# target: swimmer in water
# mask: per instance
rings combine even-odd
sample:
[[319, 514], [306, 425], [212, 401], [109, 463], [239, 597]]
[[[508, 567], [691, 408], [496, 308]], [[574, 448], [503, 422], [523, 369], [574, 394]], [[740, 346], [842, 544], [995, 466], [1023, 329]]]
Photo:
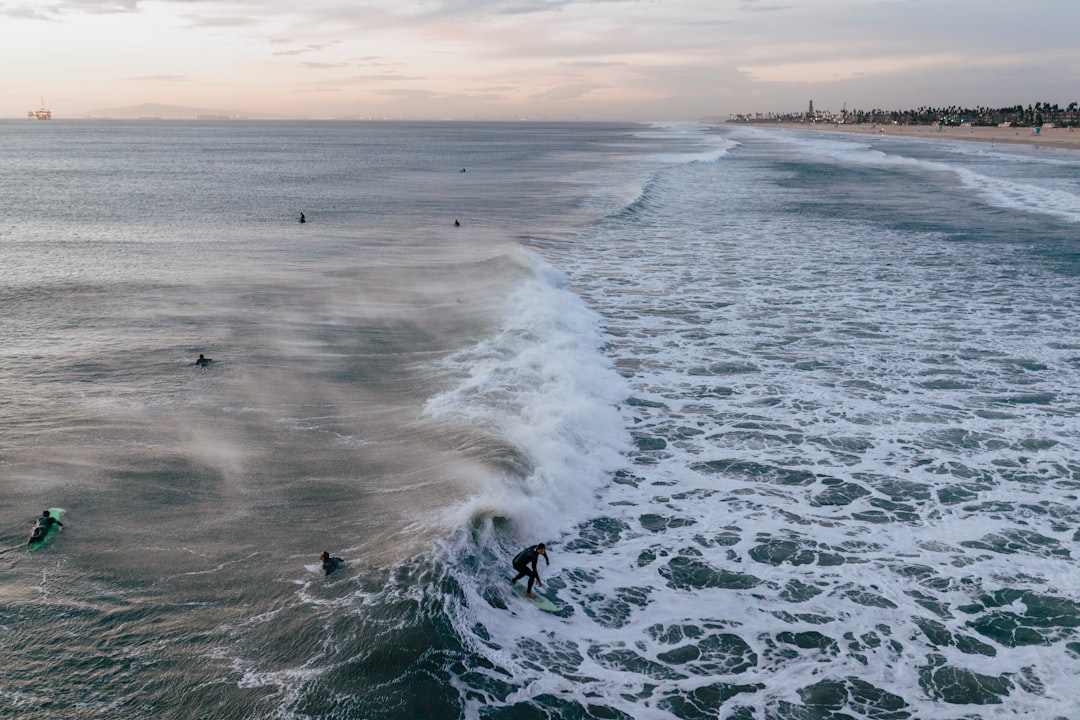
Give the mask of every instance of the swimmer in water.
[[341, 559], [336, 557], [331, 557], [327, 551], [322, 551], [320, 558], [325, 574], [329, 575], [344, 566], [345, 562]]

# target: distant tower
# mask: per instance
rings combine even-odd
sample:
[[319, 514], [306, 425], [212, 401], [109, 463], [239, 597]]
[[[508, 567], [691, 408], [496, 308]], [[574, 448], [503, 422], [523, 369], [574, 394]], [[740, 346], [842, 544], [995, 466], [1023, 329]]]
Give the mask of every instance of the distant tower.
[[814, 108], [813, 101], [812, 98], [809, 102], [808, 117], [813, 118], [814, 116]]

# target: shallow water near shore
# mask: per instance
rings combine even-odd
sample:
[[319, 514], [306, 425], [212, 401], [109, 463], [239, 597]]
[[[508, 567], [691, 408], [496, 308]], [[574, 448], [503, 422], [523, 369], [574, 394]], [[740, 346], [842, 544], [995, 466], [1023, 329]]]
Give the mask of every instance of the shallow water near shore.
[[[11, 666], [0, 681], [3, 713], [62, 717], [385, 718], [1068, 718], [1080, 711], [1072, 689], [1080, 666], [1078, 548], [1080, 338], [1077, 333], [1080, 154], [944, 142], [685, 125], [59, 122], [2, 124], [7, 201], [0, 209], [3, 452], [0, 521], [5, 548], [21, 544], [42, 507], [63, 506], [65, 529], [42, 552], [0, 555], [0, 641]], [[551, 546], [542, 589], [560, 610], [543, 614], [510, 592], [510, 556], [538, 540]], [[329, 577], [317, 565], [324, 548], [348, 563]]]
[[744, 124], [743, 127], [766, 127], [772, 130], [821, 133], [835, 133], [882, 138], [916, 138], [924, 140], [941, 140], [951, 142], [976, 142], [1009, 146], [1020, 145], [1035, 150], [1080, 150], [1080, 129], [1068, 126], [1058, 127], [1047, 125], [1036, 127], [1029, 126], [987, 126], [878, 123], [873, 122], [848, 124], [823, 122], [811, 123], [764, 123]]

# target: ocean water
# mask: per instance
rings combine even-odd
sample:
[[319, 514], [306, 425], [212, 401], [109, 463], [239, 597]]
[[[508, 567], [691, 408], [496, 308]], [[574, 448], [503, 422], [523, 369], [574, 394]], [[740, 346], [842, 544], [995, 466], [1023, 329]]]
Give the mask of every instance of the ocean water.
[[[0, 652], [0, 715], [33, 718], [338, 718], [871, 720], [1069, 718], [1080, 716], [1080, 576], [1075, 555], [1080, 541], [1080, 153], [1042, 148], [680, 124], [7, 122], [0, 123], [0, 488]], [[544, 614], [511, 593], [509, 557], [540, 540], [551, 547], [542, 590], [560, 609]], [[42, 507], [64, 507], [65, 528], [44, 551], [19, 548]], [[348, 564], [327, 578], [317, 563], [324, 548]]]

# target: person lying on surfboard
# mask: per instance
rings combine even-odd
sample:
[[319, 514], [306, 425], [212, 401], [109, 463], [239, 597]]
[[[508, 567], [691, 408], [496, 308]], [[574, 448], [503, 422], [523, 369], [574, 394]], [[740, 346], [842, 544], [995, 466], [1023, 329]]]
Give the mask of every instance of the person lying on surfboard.
[[549, 567], [550, 561], [547, 555], [545, 544], [541, 543], [525, 549], [513, 558], [512, 565], [519, 574], [510, 580], [511, 585], [515, 584], [518, 580], [524, 577], [529, 577], [525, 595], [530, 598], [536, 597], [532, 592], [534, 581], [539, 588], [543, 586], [538, 574], [537, 568], [539, 556], [543, 556]]
[[320, 557], [325, 574], [329, 575], [344, 566], [345, 562], [341, 559], [336, 557], [331, 557], [327, 551], [323, 551]]
[[41, 517], [38, 518], [32, 532], [27, 542], [27, 546], [44, 540], [49, 530], [54, 524], [62, 528], [64, 524], [59, 520], [52, 517], [49, 510], [44, 510]]

